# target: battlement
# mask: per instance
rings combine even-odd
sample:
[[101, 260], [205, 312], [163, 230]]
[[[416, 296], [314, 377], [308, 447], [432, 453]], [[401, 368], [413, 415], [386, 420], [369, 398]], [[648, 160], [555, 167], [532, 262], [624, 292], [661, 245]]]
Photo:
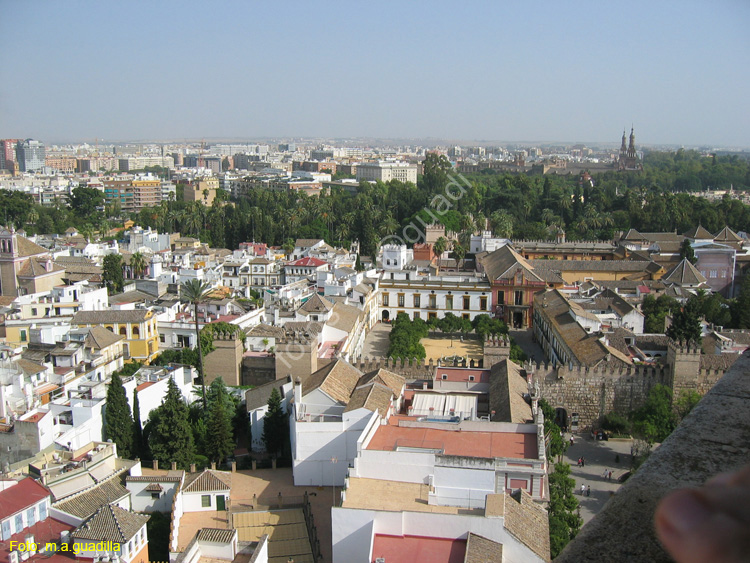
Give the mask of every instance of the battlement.
[[489, 347], [498, 348], [510, 348], [510, 341], [507, 337], [507, 334], [502, 336], [491, 336], [486, 339], [483, 344], [485, 349]]
[[670, 339], [668, 342], [668, 350], [674, 354], [689, 355], [701, 355], [701, 350], [700, 346], [694, 343], [690, 342], [677, 342]]

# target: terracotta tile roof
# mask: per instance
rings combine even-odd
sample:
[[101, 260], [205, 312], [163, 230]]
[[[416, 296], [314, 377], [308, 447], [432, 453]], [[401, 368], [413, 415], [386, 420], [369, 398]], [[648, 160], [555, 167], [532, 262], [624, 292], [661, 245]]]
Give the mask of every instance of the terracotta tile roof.
[[147, 482], [151, 483], [168, 482], [179, 482], [183, 479], [181, 475], [152, 475], [148, 476], [126, 476], [126, 482]]
[[223, 543], [227, 544], [232, 542], [237, 533], [237, 529], [231, 529], [203, 528], [198, 532], [197, 537], [198, 541], [212, 542], [217, 543]]
[[341, 303], [336, 303], [333, 308], [327, 324], [332, 327], [351, 334], [357, 322], [364, 314], [365, 312], [354, 306], [348, 305]]
[[534, 266], [509, 246], [507, 245], [485, 256], [480, 260], [490, 281], [501, 279], [512, 279], [515, 275], [517, 269], [520, 268], [524, 271], [524, 277], [533, 281], [539, 282], [544, 281], [534, 270]]
[[329, 312], [333, 308], [334, 304], [316, 293], [300, 307], [300, 311], [311, 313]]
[[545, 561], [550, 561], [550, 547], [548, 513], [541, 505], [535, 503], [530, 495], [521, 489], [510, 495], [506, 495], [505, 506], [504, 528]]
[[319, 388], [333, 399], [342, 404], [348, 404], [350, 398], [361, 376], [363, 375], [361, 371], [344, 361], [339, 359], [335, 359], [330, 363], [309, 376], [303, 381], [302, 386], [304, 395]]
[[102, 326], [94, 326], [89, 331], [85, 339], [84, 344], [88, 349], [88, 347], [101, 350], [125, 338], [124, 336], [115, 334]]
[[743, 239], [736, 234], [733, 230], [725, 226], [720, 232], [715, 235], [714, 241], [721, 242], [730, 242], [728, 243], [737, 242], [743, 242]]
[[38, 363], [24, 359], [20, 359], [15, 361], [16, 364], [25, 374], [30, 375], [41, 373], [46, 371], [47, 367]]
[[662, 278], [662, 282], [676, 284], [681, 286], [686, 285], [699, 285], [707, 282], [706, 278], [684, 257], [682, 261], [673, 268]]
[[35, 256], [48, 253], [47, 249], [42, 247], [22, 236], [16, 234], [16, 246], [19, 257], [24, 257]]
[[705, 228], [699, 225], [700, 226], [695, 227], [684, 233], [684, 237], [692, 239], [707, 239], [711, 240], [714, 238], [712, 234], [708, 232]]
[[528, 386], [525, 374], [521, 367], [507, 359], [492, 366], [490, 373], [490, 381], [489, 398], [490, 410], [495, 412], [492, 416], [492, 422], [528, 423], [533, 417], [530, 404], [526, 402], [524, 395], [528, 395]]
[[285, 335], [285, 331], [283, 327], [274, 326], [261, 323], [252, 327], [246, 332], [246, 336], [253, 337], [273, 337], [280, 338]]
[[322, 239], [296, 239], [295, 246], [299, 248], [308, 248], [314, 246], [319, 243], [325, 241]]
[[45, 275], [56, 272], [63, 272], [64, 268], [51, 261], [47, 262], [45, 259], [41, 259], [36, 257], [33, 257], [26, 261], [20, 269], [17, 274], [20, 277], [36, 277]]
[[157, 483], [150, 483], [145, 489], [146, 491], [151, 492], [162, 492], [163, 488]]
[[350, 397], [344, 412], [348, 412], [361, 407], [371, 411], [378, 411], [381, 416], [385, 416], [390, 406], [392, 397], [399, 397], [404, 386], [406, 380], [401, 376], [383, 369], [379, 369], [364, 375], [360, 379]]
[[283, 378], [266, 383], [257, 387], [246, 391], [245, 394], [246, 409], [249, 412], [267, 405], [269, 399], [273, 389], [277, 389], [282, 397], [283, 398], [282, 386], [290, 382], [290, 377], [288, 376]]
[[92, 311], [80, 311], [76, 313], [71, 321], [72, 325], [102, 324], [109, 323], [139, 323], [144, 321], [152, 315], [151, 311], [143, 309], [135, 309], [131, 310], [114, 310]]
[[491, 563], [503, 561], [503, 546], [502, 544], [470, 532], [468, 536], [464, 563]]
[[312, 267], [316, 268], [328, 264], [324, 261], [313, 257], [305, 257], [297, 260], [286, 265], [289, 266]]
[[100, 507], [71, 534], [72, 538], [99, 541], [111, 541], [121, 543], [127, 543], [146, 523], [151, 517], [130, 512], [115, 505], [106, 504]]
[[558, 272], [638, 272], [655, 270], [657, 271], [662, 267], [654, 262], [650, 262], [629, 260], [528, 260], [535, 270], [552, 270]]
[[128, 490], [120, 484], [119, 479], [113, 478], [98, 484], [84, 491], [75, 494], [55, 504], [54, 508], [80, 518], [85, 519], [92, 515], [101, 507], [107, 504], [113, 503], [130, 494]]
[[186, 476], [182, 490], [187, 493], [217, 491], [222, 491], [231, 489], [231, 473], [207, 469], [200, 473], [190, 474]]
[[726, 370], [729, 369], [740, 356], [740, 354], [721, 353], [723, 354], [700, 354], [700, 369]]

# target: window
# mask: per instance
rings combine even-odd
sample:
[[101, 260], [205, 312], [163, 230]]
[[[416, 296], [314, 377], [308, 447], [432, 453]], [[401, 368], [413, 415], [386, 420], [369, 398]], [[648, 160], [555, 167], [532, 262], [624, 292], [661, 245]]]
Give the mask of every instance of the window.
[[417, 312], [414, 312], [414, 317], [413, 317], [415, 320], [420, 318], [420, 314], [417, 310]]
[[484, 297], [480, 297], [480, 310], [487, 310], [487, 297], [486, 297], [482, 296]]
[[463, 309], [465, 310], [469, 310], [470, 308], [470, 297], [468, 296], [464, 296], [463, 299]]
[[8, 540], [11, 536], [12, 535], [11, 530], [11, 523], [10, 519], [9, 519], [2, 522], [1, 530], [2, 534], [2, 540], [4, 541]]
[[429, 312], [431, 313], [428, 313], [428, 319], [433, 319], [437, 318], [437, 313], [433, 312]]
[[453, 309], [453, 296], [446, 296], [446, 309]]
[[46, 519], [47, 517], [47, 505], [46, 501], [39, 504], [39, 520], [42, 521]]
[[159, 499], [160, 497], [160, 493], [158, 492], [152, 492], [151, 494], [151, 498], [154, 499]]
[[164, 334], [161, 334], [159, 335], [160, 343], [164, 343], [166, 342], [166, 338]]
[[133, 338], [139, 338], [140, 336], [140, 332], [139, 327], [135, 326], [132, 328], [132, 332]]
[[21, 330], [20, 333], [20, 341], [22, 342], [26, 342], [27, 340], [27, 334], [26, 330]]
[[464, 313], [463, 315], [462, 313], [462, 318], [468, 320], [470, 320], [470, 315], [468, 313]]
[[521, 291], [515, 291], [514, 294], [515, 302], [514, 300], [515, 305], [522, 305], [523, 303], [523, 292]]
[[211, 507], [211, 495], [202, 495], [201, 498], [201, 506], [204, 507]]
[[726, 270], [722, 270], [720, 273], [720, 277], [723, 279], [725, 279], [727, 277], [727, 273]]
[[475, 376], [471, 375], [469, 377], [469, 381], [471, 382], [475, 381]]
[[718, 277], [718, 273], [717, 270], [710, 270], [709, 277], [712, 278], [716, 278]]
[[37, 316], [37, 310], [36, 308], [32, 308], [31, 311], [32, 316]]
[[15, 529], [16, 533], [17, 533], [24, 529], [23, 520], [23, 515], [24, 514], [20, 513], [16, 515], [15, 520]]
[[419, 294], [415, 294], [413, 297], [414, 306], [415, 308], [419, 308], [421, 305], [421, 298]]
[[382, 302], [383, 306], [388, 307], [389, 305], [389, 295], [388, 293], [384, 293], [382, 296]]
[[36, 522], [36, 514], [35, 507], [31, 507], [33, 508], [28, 509], [26, 515], [27, 522], [29, 527], [34, 525]]
[[497, 303], [500, 305], [504, 305], [505, 296], [505, 292], [503, 291], [498, 291], [497, 294]]
[[446, 374], [442, 374], [442, 378], [443, 380], [447, 380], [448, 379], [448, 375]]
[[398, 294], [398, 306], [400, 307], [404, 307], [405, 305], [405, 298], [404, 294]]
[[429, 308], [434, 309], [438, 308], [437, 307], [436, 302], [436, 296], [434, 295], [430, 295], [429, 298]]

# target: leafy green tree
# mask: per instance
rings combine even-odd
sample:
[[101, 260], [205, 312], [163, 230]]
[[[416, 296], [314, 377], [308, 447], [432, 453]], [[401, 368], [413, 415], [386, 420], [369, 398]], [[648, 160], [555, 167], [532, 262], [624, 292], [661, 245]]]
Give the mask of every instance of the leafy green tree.
[[282, 400], [281, 396], [275, 387], [272, 391], [267, 404], [268, 408], [264, 418], [264, 423], [262, 437], [266, 450], [269, 454], [278, 455], [284, 451], [287, 442], [289, 438], [288, 421], [287, 417], [282, 406]]
[[140, 406], [136, 387], [133, 391], [133, 450], [134, 454], [140, 457], [144, 456], [143, 430], [141, 421]]
[[222, 462], [235, 450], [235, 442], [233, 436], [233, 420], [235, 413], [235, 405], [221, 377], [217, 377], [211, 384], [208, 395], [208, 413], [206, 427], [206, 455], [211, 459], [218, 462]]
[[741, 287], [739, 294], [735, 301], [731, 307], [732, 320], [734, 328], [746, 329], [750, 327], [750, 275], [745, 275]]
[[198, 316], [198, 304], [206, 300], [210, 290], [210, 285], [198, 279], [192, 279], [185, 282], [181, 285], [180, 297], [181, 301], [192, 304], [193, 306], [193, 313], [198, 351], [198, 374], [201, 382], [201, 386], [204, 412], [207, 410], [206, 394], [203, 365], [203, 356], [201, 348], [201, 339]]
[[644, 326], [645, 332], [651, 334], [663, 334], [665, 331], [665, 321], [666, 315], [678, 310], [680, 306], [679, 302], [675, 299], [666, 295], [662, 295], [657, 299], [651, 295], [647, 295], [641, 305], [641, 309], [645, 317]]
[[393, 323], [389, 337], [390, 344], [388, 353], [389, 357], [398, 358], [406, 360], [415, 358], [420, 359], [424, 359], [426, 355], [424, 347], [419, 341], [428, 335], [428, 324], [421, 319], [410, 320], [407, 314], [403, 313], [399, 313]]
[[633, 423], [634, 432], [650, 444], [661, 442], [669, 436], [677, 424], [676, 416], [672, 408], [672, 392], [669, 387], [658, 384], [651, 389], [644, 405], [631, 413], [630, 418]]
[[436, 241], [433, 246], [433, 254], [437, 257], [438, 263], [438, 269], [440, 268], [441, 262], [441, 258], [447, 247], [448, 241], [443, 237], [439, 237]]
[[453, 255], [457, 262], [458, 268], [460, 271], [463, 267], [463, 261], [466, 254], [466, 249], [462, 244], [457, 241], [453, 242]]
[[548, 508], [548, 515], [550, 535], [550, 546], [551, 556], [553, 560], [577, 534], [582, 524], [582, 519], [577, 515], [578, 502], [574, 494], [575, 481], [570, 477], [570, 465], [563, 463], [554, 464], [554, 472], [548, 475], [550, 502]]
[[105, 200], [103, 192], [95, 188], [91, 188], [83, 186], [73, 188], [69, 201], [70, 208], [78, 217], [85, 220], [89, 220], [97, 214], [99, 208], [104, 206]]
[[118, 455], [125, 458], [129, 458], [133, 452], [133, 433], [134, 427], [129, 404], [126, 396], [126, 392], [119, 374], [115, 372], [111, 377], [111, 381], [107, 391], [104, 419], [104, 432], [106, 439], [112, 441], [117, 445]]
[[685, 238], [682, 243], [680, 249], [680, 260], [687, 259], [691, 264], [695, 264], [697, 261], [693, 248], [689, 239]]
[[682, 390], [675, 400], [675, 410], [680, 421], [686, 417], [699, 402], [701, 400], [701, 396], [696, 390]]
[[700, 319], [695, 304], [689, 301], [681, 310], [676, 312], [673, 318], [672, 325], [667, 329], [666, 334], [670, 338], [678, 342], [683, 342], [697, 344], [701, 343], [701, 330]]
[[540, 399], [538, 405], [541, 409], [544, 416], [544, 425], [545, 435], [548, 441], [548, 459], [552, 460], [563, 455], [567, 448], [567, 443], [561, 436], [561, 430], [555, 421], [556, 417], [555, 409], [544, 399]]
[[124, 284], [124, 280], [122, 268], [122, 256], [118, 254], [110, 254], [104, 257], [103, 262], [102, 280], [108, 291], [109, 296], [122, 292]]
[[161, 462], [167, 463], [175, 461], [182, 467], [187, 467], [193, 460], [195, 456], [195, 448], [192, 429], [188, 417], [188, 408], [174, 380], [170, 377], [168, 383], [168, 388], [162, 403], [156, 410], [154, 423], [149, 433], [149, 446], [153, 457]]

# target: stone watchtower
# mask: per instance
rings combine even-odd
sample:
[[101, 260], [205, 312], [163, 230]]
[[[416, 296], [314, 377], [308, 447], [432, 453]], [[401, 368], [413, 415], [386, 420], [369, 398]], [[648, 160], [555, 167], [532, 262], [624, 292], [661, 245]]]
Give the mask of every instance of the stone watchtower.
[[217, 334], [213, 342], [214, 350], [205, 356], [204, 363], [205, 383], [208, 385], [215, 379], [221, 375], [227, 385], [236, 386], [241, 384], [242, 359], [243, 355], [243, 342], [238, 333], [229, 333], [227, 334]]
[[510, 341], [506, 338], [499, 338], [491, 337], [484, 341], [483, 366], [484, 369], [489, 369], [494, 365], [508, 359], [510, 354]]
[[667, 354], [667, 365], [669, 365], [671, 386], [672, 387], [673, 397], [677, 397], [682, 390], [695, 390], [699, 392], [700, 360], [701, 351], [699, 347], [693, 344], [684, 344], [678, 343], [670, 339], [668, 343]]
[[318, 364], [316, 340], [295, 332], [289, 333], [283, 338], [276, 340], [275, 365], [276, 379], [282, 379], [291, 374], [293, 381], [299, 377], [303, 380], [313, 373], [318, 370]]

